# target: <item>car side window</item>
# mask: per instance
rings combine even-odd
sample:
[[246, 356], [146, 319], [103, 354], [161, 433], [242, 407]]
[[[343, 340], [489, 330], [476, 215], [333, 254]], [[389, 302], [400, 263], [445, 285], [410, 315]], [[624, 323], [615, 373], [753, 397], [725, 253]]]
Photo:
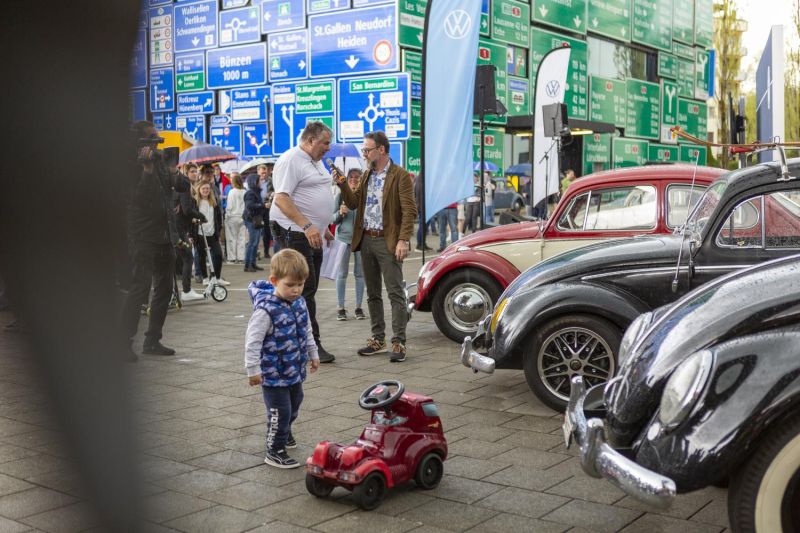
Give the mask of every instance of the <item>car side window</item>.
[[764, 206], [765, 232], [765, 248], [770, 249], [777, 249], [800, 248], [800, 195], [791, 193], [778, 192], [765, 196]]
[[558, 229], [564, 231], [578, 231], [582, 230], [583, 226], [590, 193], [588, 192], [575, 197], [570, 204], [564, 211], [557, 224]]
[[716, 241], [718, 246], [729, 248], [759, 248], [763, 247], [762, 222], [762, 206], [763, 196], [758, 196], [739, 203], [734, 209], [718, 233]]
[[592, 191], [587, 210], [587, 214], [584, 226], [584, 231], [619, 230], [634, 230], [655, 228], [657, 219], [656, 187], [648, 185], [640, 185], [638, 186], [622, 187]]
[[690, 211], [697, 203], [707, 187], [695, 184], [694, 188], [689, 184], [672, 184], [667, 187], [666, 210], [666, 225], [670, 228], [674, 228], [684, 224]]

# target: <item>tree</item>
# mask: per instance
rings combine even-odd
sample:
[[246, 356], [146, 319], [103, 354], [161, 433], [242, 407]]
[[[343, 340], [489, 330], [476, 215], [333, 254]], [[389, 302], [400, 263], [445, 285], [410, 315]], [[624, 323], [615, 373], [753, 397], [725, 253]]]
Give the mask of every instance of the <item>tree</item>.
[[[785, 122], [785, 136], [787, 141], [795, 141], [800, 140], [800, 45], [789, 47], [785, 55], [784, 84]], [[792, 21], [796, 34], [800, 34], [800, 0], [794, 0], [792, 14]]]
[[[734, 104], [738, 101], [740, 86], [739, 74], [744, 50], [740, 45], [742, 33], [747, 29], [747, 22], [738, 18], [736, 0], [716, 0], [714, 6], [714, 44], [717, 54], [716, 76], [719, 89], [716, 93], [716, 102], [718, 114], [718, 126], [717, 137], [720, 142], [728, 142], [730, 138], [729, 103], [728, 99], [729, 95], [733, 98]], [[729, 168], [730, 158], [727, 150], [722, 150], [720, 160], [722, 168]]]

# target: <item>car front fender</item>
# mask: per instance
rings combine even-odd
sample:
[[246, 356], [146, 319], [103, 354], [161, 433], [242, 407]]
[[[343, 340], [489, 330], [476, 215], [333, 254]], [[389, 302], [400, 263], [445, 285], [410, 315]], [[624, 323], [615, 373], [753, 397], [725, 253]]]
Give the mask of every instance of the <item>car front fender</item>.
[[496, 360], [496, 368], [522, 368], [522, 349], [528, 336], [543, 324], [560, 316], [572, 314], [583, 314], [596, 315], [610, 321], [624, 331], [631, 322], [640, 314], [650, 310], [646, 304], [627, 292], [615, 290], [606, 286], [578, 281], [574, 282], [565, 281], [540, 286], [529, 291], [512, 296], [503, 313], [492, 336], [492, 346], [488, 355]]
[[370, 458], [364, 460], [355, 467], [354, 472], [359, 475], [361, 480], [362, 480], [373, 471], [378, 471], [382, 473], [386, 480], [386, 486], [391, 489], [394, 485], [394, 481], [391, 473], [387, 465], [383, 460], [376, 458]]
[[433, 298], [438, 282], [446, 275], [459, 269], [472, 268], [483, 271], [490, 275], [505, 289], [520, 273], [511, 263], [496, 254], [481, 250], [467, 249], [438, 257], [426, 265], [421, 272], [418, 282], [415, 304], [415, 309], [422, 311], [430, 311]]

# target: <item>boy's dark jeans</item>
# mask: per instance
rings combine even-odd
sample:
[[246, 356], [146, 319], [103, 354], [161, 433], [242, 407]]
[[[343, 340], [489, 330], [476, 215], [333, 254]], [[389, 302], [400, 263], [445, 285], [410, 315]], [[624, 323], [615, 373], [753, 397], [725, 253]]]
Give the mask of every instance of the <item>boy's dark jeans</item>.
[[285, 449], [292, 422], [296, 419], [299, 413], [299, 409], [304, 397], [302, 382], [286, 387], [270, 387], [262, 386], [263, 396], [267, 411], [267, 422], [266, 445], [268, 451], [273, 453]]

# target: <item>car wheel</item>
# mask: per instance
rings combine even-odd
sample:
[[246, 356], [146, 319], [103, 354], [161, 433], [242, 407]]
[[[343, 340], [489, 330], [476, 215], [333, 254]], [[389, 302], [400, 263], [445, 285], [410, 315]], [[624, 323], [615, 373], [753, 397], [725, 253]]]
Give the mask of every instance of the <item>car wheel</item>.
[[524, 204], [522, 201], [518, 200], [516, 201], [515, 201], [512, 207], [512, 211], [518, 214], [521, 213], [524, 208]]
[[501, 287], [493, 277], [486, 273], [475, 269], [463, 269], [452, 272], [440, 281], [432, 302], [432, 312], [435, 323], [441, 332], [446, 336], [457, 343], [461, 343], [467, 335], [474, 337], [480, 323], [491, 311], [501, 293]]
[[357, 505], [364, 510], [372, 510], [378, 507], [385, 497], [386, 491], [386, 482], [384, 476], [378, 472], [373, 472], [368, 475], [365, 478], [360, 484], [355, 486], [353, 490], [353, 497]]
[[546, 405], [558, 411], [564, 411], [568, 402], [571, 385], [571, 378], [576, 375], [582, 376], [588, 388], [607, 381], [615, 375], [617, 364], [617, 352], [621, 341], [622, 333], [612, 322], [590, 315], [568, 315], [551, 320], [528, 337], [523, 355], [523, 368], [529, 386], [536, 396]]
[[305, 484], [309, 493], [320, 498], [327, 497], [332, 491], [335, 486], [317, 477], [307, 473], [306, 475]]
[[438, 454], [431, 452], [423, 457], [417, 468], [415, 476], [415, 482], [417, 486], [425, 490], [430, 490], [436, 488], [440, 482], [443, 476], [443, 462], [441, 458]]
[[738, 468], [732, 479], [728, 495], [728, 511], [731, 528], [735, 531], [749, 532], [762, 531], [800, 531], [800, 415], [795, 415], [787, 420], [775, 423], [772, 429], [766, 433], [759, 447], [742, 468]]

